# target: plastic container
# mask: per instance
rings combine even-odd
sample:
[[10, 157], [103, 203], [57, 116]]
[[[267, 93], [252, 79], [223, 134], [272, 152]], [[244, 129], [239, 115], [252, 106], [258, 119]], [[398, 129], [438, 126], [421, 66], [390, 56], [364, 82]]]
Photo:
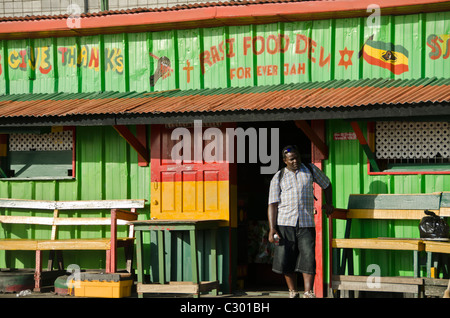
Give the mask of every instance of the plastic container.
[[131, 288], [133, 284], [133, 280], [130, 276], [126, 277], [122, 277], [118, 274], [80, 274], [80, 280], [72, 280], [69, 284], [70, 293], [77, 297], [89, 297], [112, 298], [116, 298], [131, 297]]

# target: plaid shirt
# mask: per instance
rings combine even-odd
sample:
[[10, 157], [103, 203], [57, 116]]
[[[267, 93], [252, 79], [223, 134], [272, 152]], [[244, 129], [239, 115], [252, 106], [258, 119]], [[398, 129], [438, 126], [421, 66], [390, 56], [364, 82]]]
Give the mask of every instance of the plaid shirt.
[[278, 209], [277, 224], [285, 226], [297, 226], [297, 222], [300, 227], [314, 227], [314, 204], [313, 181], [317, 183], [322, 189], [326, 189], [330, 185], [330, 181], [326, 175], [312, 163], [311, 166], [314, 172], [314, 178], [311, 174], [309, 169], [302, 163], [297, 171], [293, 172], [286, 168], [280, 182], [279, 177], [280, 171], [277, 172], [271, 180], [269, 192], [269, 204], [278, 203]]

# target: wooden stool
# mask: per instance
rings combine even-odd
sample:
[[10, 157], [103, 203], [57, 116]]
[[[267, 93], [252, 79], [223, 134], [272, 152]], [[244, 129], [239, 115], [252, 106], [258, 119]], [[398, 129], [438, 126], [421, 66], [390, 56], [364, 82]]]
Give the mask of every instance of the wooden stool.
[[[213, 291], [213, 295], [217, 295], [219, 284], [217, 276], [217, 252], [216, 248], [217, 232], [218, 225], [221, 220], [140, 220], [130, 222], [134, 227], [136, 238], [137, 272], [138, 279], [137, 286], [138, 297], [142, 298], [144, 293], [181, 293], [194, 294], [195, 298], [199, 296], [201, 292]], [[192, 282], [170, 282], [166, 285], [165, 278], [165, 268], [164, 231], [189, 231], [191, 256], [192, 276]], [[157, 231], [158, 260], [159, 272], [159, 283], [144, 284], [143, 257], [143, 246], [142, 231]], [[211, 281], [201, 282], [199, 278], [198, 262], [197, 257], [197, 230], [210, 230], [211, 234], [211, 254], [212, 258], [211, 273]]]

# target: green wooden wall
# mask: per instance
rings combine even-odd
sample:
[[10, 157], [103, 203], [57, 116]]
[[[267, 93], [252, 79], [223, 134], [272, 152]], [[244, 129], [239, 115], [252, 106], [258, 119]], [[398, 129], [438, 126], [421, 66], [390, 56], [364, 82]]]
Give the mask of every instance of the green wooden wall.
[[[367, 158], [358, 140], [334, 140], [334, 133], [348, 133], [353, 131], [350, 122], [341, 120], [332, 120], [327, 122], [327, 142], [329, 146], [329, 158], [325, 162], [325, 170], [333, 185], [335, 208], [347, 208], [349, 195], [354, 194], [411, 194], [450, 191], [450, 174], [436, 174], [376, 175], [369, 175], [367, 169]], [[381, 251], [355, 251], [355, 274], [366, 275], [372, 275], [372, 270], [367, 271], [368, 266], [372, 264], [380, 265], [381, 275], [398, 276], [413, 276], [412, 252], [406, 251]], [[401, 220], [397, 221], [385, 220], [353, 220], [352, 225], [352, 232], [356, 237], [362, 233], [367, 237], [388, 237], [419, 238], [419, 220]], [[343, 238], [345, 231], [345, 220], [335, 220], [335, 237]], [[361, 126], [367, 139], [367, 124], [360, 121]], [[328, 253], [323, 254], [328, 265]], [[422, 275], [426, 275], [425, 267], [422, 267]], [[328, 231], [324, 231], [324, 235], [328, 235]]]

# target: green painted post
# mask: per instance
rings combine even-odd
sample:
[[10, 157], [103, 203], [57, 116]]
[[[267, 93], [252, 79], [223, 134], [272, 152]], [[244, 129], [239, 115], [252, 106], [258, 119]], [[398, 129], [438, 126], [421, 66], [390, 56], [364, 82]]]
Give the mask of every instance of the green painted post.
[[[217, 281], [218, 279], [217, 266], [217, 229], [212, 229], [211, 232], [211, 281]], [[218, 292], [218, 288], [213, 290], [213, 295], [217, 297]]]
[[[190, 242], [191, 252], [192, 272], [192, 281], [194, 284], [198, 284], [199, 282], [198, 264], [197, 257], [197, 248], [196, 233], [196, 229], [192, 229], [188, 232], [190, 232]], [[193, 295], [198, 298], [198, 293], [197, 295]]]
[[[144, 278], [143, 280], [144, 275], [143, 266], [143, 257], [142, 236], [142, 231], [138, 230], [139, 231], [135, 231], [136, 241], [136, 250], [137, 270], [137, 281], [138, 285], [144, 283]], [[143, 298], [143, 293], [138, 293], [138, 298]]]
[[157, 243], [158, 247], [158, 251], [159, 271], [159, 278], [160, 284], [165, 284], [165, 266], [164, 247], [164, 243], [165, 245], [164, 238], [164, 233], [162, 230], [158, 230], [158, 239]]

